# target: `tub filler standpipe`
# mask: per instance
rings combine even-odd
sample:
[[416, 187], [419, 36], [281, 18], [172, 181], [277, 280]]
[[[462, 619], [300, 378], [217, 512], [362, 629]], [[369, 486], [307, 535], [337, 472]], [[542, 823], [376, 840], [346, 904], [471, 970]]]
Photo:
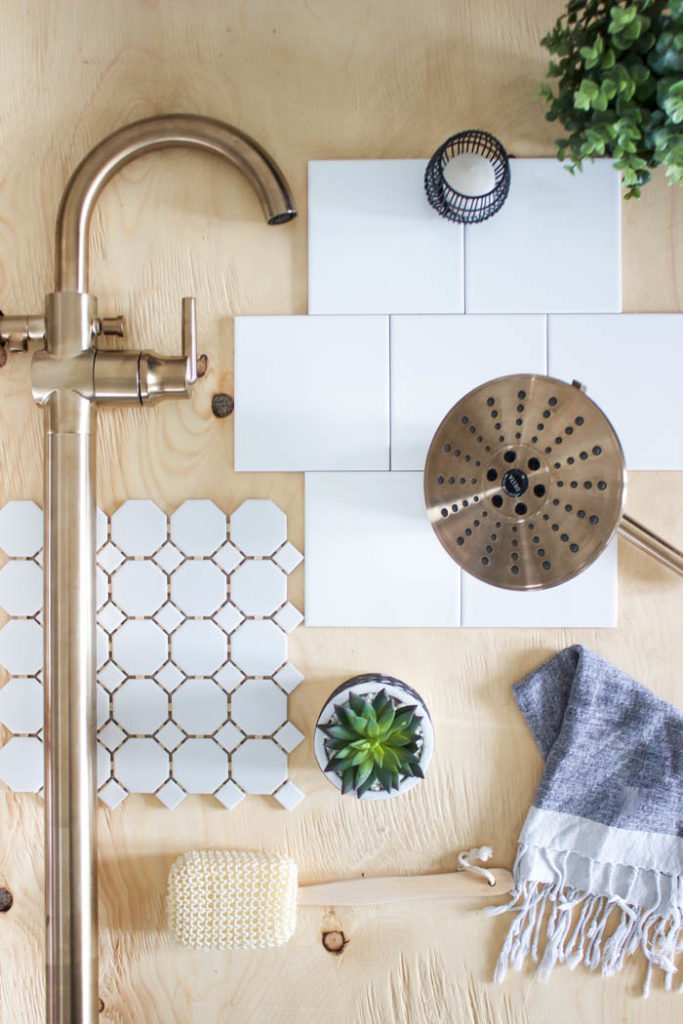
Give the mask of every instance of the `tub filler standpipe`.
[[88, 245], [91, 214], [102, 188], [118, 170], [134, 158], [160, 148], [187, 146], [213, 153], [238, 166], [259, 196], [269, 224], [282, 224], [297, 216], [289, 188], [273, 159], [254, 141], [229, 125], [199, 116], [169, 115], [136, 122], [107, 137], [86, 156], [69, 180], [60, 204], [56, 229], [56, 290], [47, 296], [44, 316], [0, 316], [0, 342], [5, 352], [33, 350], [32, 389], [35, 401], [43, 407], [45, 428], [45, 645], [44, 690], [46, 923], [46, 1024], [96, 1024], [98, 1011], [97, 887], [95, 832], [96, 811], [95, 506], [95, 448], [98, 407], [148, 403], [187, 396], [198, 375], [194, 298], [182, 302], [182, 356], [169, 358], [150, 352], [98, 350], [97, 339], [105, 334], [123, 335], [122, 318], [98, 318], [96, 297], [89, 292]]

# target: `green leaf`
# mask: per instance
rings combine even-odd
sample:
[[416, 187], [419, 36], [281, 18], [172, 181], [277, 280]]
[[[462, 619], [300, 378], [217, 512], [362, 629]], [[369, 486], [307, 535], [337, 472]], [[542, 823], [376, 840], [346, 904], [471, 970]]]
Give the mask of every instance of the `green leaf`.
[[341, 792], [344, 795], [350, 792], [354, 789], [355, 773], [355, 769], [349, 768], [342, 773], [341, 778], [342, 785]]
[[390, 729], [394, 722], [396, 714], [396, 709], [390, 705], [383, 709], [378, 715], [378, 723], [383, 733]]
[[349, 729], [339, 724], [332, 724], [325, 726], [319, 726], [320, 730], [333, 739], [338, 740], [352, 740], [356, 737], [356, 733]]
[[349, 693], [348, 705], [355, 714], [359, 715], [363, 715], [367, 705], [363, 697]]
[[356, 775], [355, 784], [358, 789], [369, 777], [373, 771], [374, 766], [372, 761], [367, 761], [358, 767], [358, 770]]

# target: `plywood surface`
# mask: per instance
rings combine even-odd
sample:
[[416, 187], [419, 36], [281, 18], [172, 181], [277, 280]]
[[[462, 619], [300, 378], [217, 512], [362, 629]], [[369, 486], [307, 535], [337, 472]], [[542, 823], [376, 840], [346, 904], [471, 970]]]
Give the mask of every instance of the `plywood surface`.
[[[496, 0], [135, 0], [4, 0], [0, 15], [0, 305], [7, 312], [37, 311], [53, 285], [53, 229], [58, 200], [70, 170], [99, 137], [138, 117], [177, 110], [203, 113], [235, 123], [270, 149], [289, 177], [303, 215], [289, 227], [267, 228], [247, 183], [216, 160], [182, 152], [149, 156], [130, 166], [106, 189], [93, 221], [92, 286], [103, 314], [125, 313], [130, 327], [129, 346], [178, 350], [180, 296], [196, 293], [201, 345], [211, 368], [188, 404], [101, 416], [98, 500], [109, 512], [127, 497], [149, 497], [170, 510], [187, 497], [209, 497], [230, 511], [246, 497], [271, 497], [289, 514], [291, 541], [303, 544], [303, 479], [298, 475], [232, 474], [232, 421], [211, 416], [211, 395], [232, 390], [232, 316], [253, 313], [306, 312], [306, 163], [308, 159], [426, 157], [452, 131], [473, 126], [491, 129], [517, 155], [551, 156], [554, 130], [533, 95], [546, 60], [537, 43], [563, 5], [557, 0], [502, 4]], [[191, 953], [172, 946], [163, 929], [163, 894], [166, 871], [175, 854], [193, 846], [261, 848], [293, 855], [306, 883], [374, 874], [449, 870], [459, 849], [489, 842], [500, 864], [512, 863], [515, 840], [538, 780], [542, 762], [510, 697], [509, 684], [566, 643], [586, 643], [680, 706], [681, 583], [623, 543], [620, 552], [620, 626], [616, 631], [410, 630], [298, 630], [291, 640], [291, 657], [308, 677], [292, 697], [292, 718], [309, 738], [292, 756], [291, 776], [308, 796], [290, 815], [266, 798], [249, 798], [231, 814], [207, 798], [190, 797], [173, 813], [149, 797], [131, 797], [117, 812], [100, 811], [101, 1019], [112, 1024], [285, 1024], [539, 1024], [584, 1021], [674, 1024], [680, 1003], [656, 987], [647, 1003], [638, 998], [643, 964], [628, 967], [613, 981], [559, 968], [545, 987], [526, 972], [497, 989], [489, 980], [507, 920], [484, 918], [475, 906], [417, 905], [359, 909], [302, 910], [296, 935], [286, 948], [261, 954]], [[397, 801], [370, 806], [339, 798], [314, 766], [309, 740], [316, 714], [328, 692], [344, 678], [370, 669], [398, 675], [420, 690], [430, 705], [437, 729], [437, 756], [425, 783]], [[40, 1024], [42, 1013], [42, 805], [37, 798], [16, 795], [0, 791], [0, 882], [14, 893], [14, 908], [0, 918], [0, 1021], [4, 1024]], [[624, 293], [626, 310], [679, 311], [683, 302], [683, 197], [658, 176], [640, 204], [628, 204], [624, 217]], [[0, 373], [0, 500], [42, 497], [42, 443], [39, 414], [28, 396], [28, 362], [16, 356]], [[631, 475], [629, 510], [681, 546], [681, 474], [644, 473]], [[337, 955], [323, 946], [325, 932], [343, 932], [346, 943]], [[302, 569], [290, 583], [290, 598], [302, 602]], [[655, 445], [658, 426], [645, 423]]]

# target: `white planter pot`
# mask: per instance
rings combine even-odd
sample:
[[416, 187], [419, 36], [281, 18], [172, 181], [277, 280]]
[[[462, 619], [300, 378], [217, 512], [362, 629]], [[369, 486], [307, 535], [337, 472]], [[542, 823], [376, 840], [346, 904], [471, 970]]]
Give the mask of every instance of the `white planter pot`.
[[[419, 752], [419, 764], [424, 774], [432, 758], [434, 746], [434, 732], [430, 714], [420, 695], [408, 685], [395, 678], [378, 674], [368, 674], [355, 677], [345, 682], [335, 689], [325, 703], [316, 723], [313, 747], [316, 758], [322, 772], [334, 786], [341, 791], [342, 783], [338, 773], [325, 770], [329, 757], [325, 745], [326, 736], [319, 727], [329, 724], [335, 715], [335, 705], [346, 703], [350, 694], [361, 696], [373, 696], [382, 690], [396, 703], [406, 705], [417, 705], [417, 714], [421, 720], [421, 748]], [[421, 781], [420, 777], [410, 776], [401, 781], [397, 790], [369, 789], [359, 798], [363, 800], [383, 800], [407, 791]]]

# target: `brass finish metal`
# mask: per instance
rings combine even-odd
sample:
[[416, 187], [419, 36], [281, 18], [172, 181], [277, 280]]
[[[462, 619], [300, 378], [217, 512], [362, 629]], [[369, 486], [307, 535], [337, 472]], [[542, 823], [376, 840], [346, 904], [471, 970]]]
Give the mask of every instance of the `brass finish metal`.
[[599, 556], [617, 530], [673, 570], [683, 574], [683, 554], [626, 516], [621, 517], [626, 494], [626, 470], [622, 447], [610, 422], [577, 381], [571, 385], [551, 377], [521, 374], [495, 379], [469, 392], [447, 414], [434, 435], [427, 458], [424, 479], [425, 498], [432, 527], [446, 550], [468, 573], [497, 587], [518, 590], [544, 589], [567, 582], [589, 566]]
[[98, 1018], [97, 971], [97, 880], [95, 834], [96, 763], [95, 728], [95, 432], [98, 406], [148, 402], [187, 396], [198, 375], [194, 298], [183, 299], [181, 356], [168, 358], [153, 353], [96, 350], [93, 343], [99, 334], [123, 336], [123, 318], [98, 318], [96, 298], [88, 292], [88, 229], [93, 208], [102, 188], [117, 170], [141, 154], [171, 146], [189, 146], [217, 154], [240, 167], [256, 190], [271, 224], [284, 223], [296, 215], [288, 185], [269, 155], [246, 135], [228, 125], [201, 116], [173, 115], [134, 123], [103, 140], [79, 165], [66, 187], [57, 217], [56, 291], [47, 296], [45, 316], [0, 317], [0, 344], [12, 352], [37, 347], [32, 364], [32, 395], [45, 411], [45, 720], [44, 735], [45, 759], [47, 1024], [95, 1024]]

